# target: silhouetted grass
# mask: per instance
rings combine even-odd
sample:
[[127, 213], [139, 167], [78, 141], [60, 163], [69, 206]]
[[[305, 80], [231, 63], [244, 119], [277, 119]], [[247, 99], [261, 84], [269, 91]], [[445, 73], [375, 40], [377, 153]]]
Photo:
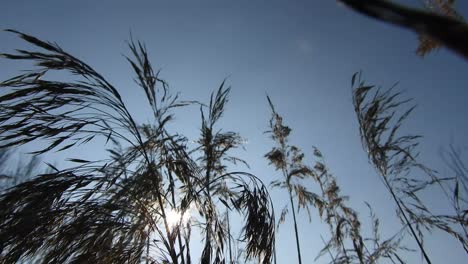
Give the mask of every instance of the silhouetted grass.
[[[407, 106], [411, 100], [400, 99], [402, 93], [393, 91], [394, 87], [384, 90], [372, 85], [366, 85], [361, 78], [361, 73], [355, 73], [352, 78], [353, 96], [353, 101], [359, 125], [362, 144], [370, 160], [396, 204], [399, 218], [415, 240], [426, 261], [431, 262], [428, 253], [424, 248], [423, 229], [430, 230], [434, 228], [441, 230], [451, 235], [459, 241], [467, 253], [468, 247], [466, 233], [466, 227], [468, 222], [466, 210], [459, 207], [458, 186], [451, 195], [445, 185], [451, 182], [459, 182], [453, 177], [441, 177], [434, 171], [417, 161], [418, 135], [405, 135], [400, 132], [401, 127], [414, 109], [414, 106]], [[420, 197], [421, 192], [427, 190], [432, 186], [439, 187], [453, 210], [453, 214], [439, 215], [433, 214], [428, 206]], [[426, 177], [416, 177], [417, 172]]]
[[[307, 211], [310, 219], [310, 210], [314, 208], [318, 211], [319, 217], [329, 226], [328, 241], [324, 241], [325, 246], [319, 253], [318, 258], [327, 254], [331, 258], [330, 263], [376, 263], [381, 259], [386, 258], [393, 262], [397, 261], [403, 262], [398, 252], [407, 249], [399, 245], [402, 237], [398, 234], [384, 241], [380, 240], [379, 221], [371, 210], [373, 238], [363, 238], [361, 234], [361, 224], [357, 212], [345, 204], [349, 197], [340, 194], [340, 188], [335, 177], [331, 174], [319, 149], [314, 147], [312, 152], [316, 163], [312, 166], [305, 165], [305, 154], [296, 146], [289, 144], [289, 136], [292, 129], [283, 124], [283, 119], [276, 111], [270, 99], [267, 96], [272, 112], [272, 116], [270, 120], [270, 129], [268, 133], [276, 144], [265, 156], [282, 176], [280, 180], [276, 180], [271, 183], [272, 187], [288, 190], [290, 204], [285, 206], [279, 217], [278, 225], [284, 222], [288, 213], [292, 211], [298, 259], [301, 264], [301, 255], [296, 213], [303, 209]], [[317, 187], [320, 192], [316, 193], [308, 190], [307, 186], [312, 184]], [[320, 234], [310, 234], [318, 238]]]
[[[136, 82], [144, 91], [154, 117], [152, 124], [138, 124], [128, 110], [118, 90], [93, 68], [66, 52], [59, 46], [13, 30], [9, 30], [40, 50], [18, 50], [13, 54], [1, 54], [2, 58], [34, 62], [37, 68], [0, 83], [0, 87], [7, 92], [0, 97], [0, 140], [2, 148], [18, 146], [35, 141], [49, 141], [49, 146], [34, 152], [38, 154], [69, 149], [79, 144], [88, 144], [100, 136], [106, 141], [109, 157], [101, 161], [89, 161], [84, 158], [68, 159], [77, 166], [61, 170], [51, 166], [53, 171], [16, 186], [0, 196], [0, 263], [12, 263], [40, 256], [40, 263], [178, 263], [193, 263], [189, 241], [193, 231], [205, 232], [205, 246], [201, 254], [201, 263], [226, 263], [225, 246], [228, 236], [223, 221], [222, 208], [239, 212], [244, 218], [242, 233], [246, 257], [260, 259], [262, 263], [270, 263], [273, 251], [275, 226], [272, 205], [267, 189], [257, 177], [247, 172], [228, 172], [223, 161], [238, 161], [228, 155], [228, 151], [240, 144], [238, 134], [230, 132], [214, 133], [214, 125], [222, 115], [229, 91], [223, 84], [213, 96], [207, 109], [202, 108], [202, 134], [199, 143], [200, 147], [193, 150], [188, 149], [185, 137], [167, 130], [165, 125], [173, 119], [172, 109], [187, 105], [169, 92], [169, 87], [152, 68], [144, 44], [131, 40], [129, 44], [131, 55], [127, 58], [136, 76]], [[69, 73], [79, 80], [70, 82], [47, 79], [48, 73], [53, 71]], [[178, 212], [182, 218], [173, 228], [167, 219], [171, 212]], [[188, 222], [183, 222], [182, 217], [191, 206], [197, 210]], [[222, 191], [224, 186], [229, 186], [229, 192]], [[203, 153], [198, 161], [195, 153]]]
[[[70, 149], [78, 145], [94, 143], [100, 137], [109, 157], [99, 161], [91, 161], [83, 157], [69, 159], [75, 166], [59, 169], [49, 164], [50, 170], [8, 189], [0, 194], [0, 263], [30, 262], [34, 259], [38, 263], [174, 263], [187, 264], [198, 262], [203, 264], [246, 262], [271, 263], [275, 258], [275, 218], [272, 201], [267, 188], [257, 176], [245, 171], [229, 171], [229, 165], [247, 164], [243, 159], [231, 155], [231, 151], [241, 146], [243, 141], [238, 133], [221, 129], [218, 124], [224, 113], [230, 90], [223, 82], [211, 96], [208, 104], [180, 101], [177, 95], [172, 94], [168, 85], [151, 66], [146, 49], [142, 43], [131, 40], [129, 44], [131, 55], [126, 57], [135, 75], [135, 82], [144, 92], [153, 116], [151, 123], [138, 124], [126, 106], [118, 90], [93, 68], [66, 52], [59, 46], [13, 30], [8, 30], [33, 45], [33, 50], [19, 50], [11, 54], [0, 54], [4, 59], [28, 61], [35, 64], [35, 68], [0, 83], [0, 87], [5, 91], [0, 98], [0, 149], [12, 148], [36, 141], [47, 142], [47, 146], [32, 153], [39, 154]], [[312, 149], [314, 164], [306, 165], [304, 151], [288, 142], [292, 128], [285, 125], [271, 100], [267, 97], [272, 113], [269, 134], [276, 145], [265, 156], [281, 175], [270, 186], [288, 191], [289, 202], [278, 217], [278, 225], [283, 223], [290, 211], [293, 216], [298, 262], [302, 263], [297, 212], [315, 210], [329, 228], [324, 245], [317, 258], [328, 255], [331, 263], [377, 263], [384, 259], [393, 263], [405, 263], [400, 253], [409, 249], [400, 245], [407, 230], [416, 241], [427, 262], [431, 260], [424, 246], [424, 230], [439, 229], [456, 238], [467, 252], [467, 169], [455, 148], [450, 148], [448, 163], [455, 176], [444, 178], [417, 161], [418, 135], [401, 135], [400, 128], [414, 109], [409, 100], [400, 100], [401, 93], [366, 85], [358, 73], [352, 79], [354, 109], [356, 113], [362, 142], [370, 160], [395, 203], [404, 228], [388, 239], [382, 240], [379, 231], [380, 223], [369, 204], [372, 237], [364, 237], [358, 213], [349, 206], [336, 178], [327, 166], [323, 155], [317, 147]], [[187, 138], [166, 128], [173, 120], [174, 110], [188, 105], [200, 107], [200, 134], [195, 147], [189, 148]], [[435, 215], [420, 197], [420, 192], [427, 191], [436, 186], [446, 197], [452, 214]], [[191, 236], [198, 231], [203, 239], [200, 260], [192, 260]], [[233, 213], [243, 219], [239, 238], [235, 240], [229, 218]], [[63, 81], [47, 78], [55, 71], [71, 74], [77, 81]], [[36, 163], [34, 158], [27, 167], [21, 168], [17, 174], [32, 174]], [[0, 167], [7, 159], [7, 152], [0, 152]], [[424, 178], [412, 176], [415, 169], [423, 174]], [[1, 174], [0, 179], [9, 180], [12, 176]], [[317, 188], [315, 193], [306, 187], [312, 185]], [[174, 213], [178, 219], [170, 220]], [[319, 238], [321, 234], [310, 234]]]

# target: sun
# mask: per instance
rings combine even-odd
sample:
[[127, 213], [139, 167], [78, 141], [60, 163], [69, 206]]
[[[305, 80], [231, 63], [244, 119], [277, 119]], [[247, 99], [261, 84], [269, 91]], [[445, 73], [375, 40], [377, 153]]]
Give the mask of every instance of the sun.
[[167, 212], [166, 216], [166, 220], [168, 224], [168, 225], [171, 229], [177, 226], [183, 225], [187, 224], [191, 217], [189, 210], [185, 211], [183, 214], [177, 210], [173, 209], [169, 209]]

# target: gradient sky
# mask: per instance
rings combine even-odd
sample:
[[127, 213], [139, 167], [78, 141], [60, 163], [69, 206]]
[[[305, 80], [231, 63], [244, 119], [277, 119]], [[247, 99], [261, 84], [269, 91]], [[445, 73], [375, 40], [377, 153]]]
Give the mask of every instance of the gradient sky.
[[[424, 58], [416, 57], [417, 36], [411, 32], [366, 18], [332, 1], [221, 1], [136, 1], [105, 0], [99, 1], [44, 1], [3, 0], [0, 28], [12, 28], [59, 44], [67, 51], [91, 65], [117, 87], [131, 110], [141, 122], [149, 120], [148, 109], [142, 107], [143, 94], [133, 82], [129, 66], [122, 55], [129, 54], [126, 44], [131, 32], [134, 37], [145, 42], [155, 67], [162, 69], [161, 77], [168, 81], [173, 91], [180, 92], [182, 99], [207, 101], [211, 92], [226, 78], [233, 89], [223, 123], [223, 129], [239, 131], [248, 141], [246, 151], [241, 153], [251, 166], [253, 172], [268, 182], [279, 177], [267, 164], [263, 156], [273, 145], [263, 132], [267, 130], [270, 115], [265, 93], [269, 94], [286, 123], [293, 128], [292, 142], [310, 154], [313, 144], [321, 149], [331, 170], [337, 178], [343, 193], [351, 197], [350, 203], [360, 214], [363, 224], [367, 223], [368, 212], [363, 202], [368, 200], [381, 220], [383, 236], [392, 234], [399, 226], [390, 197], [367, 160], [359, 139], [358, 128], [352, 104], [350, 84], [353, 73], [362, 69], [365, 81], [388, 88], [397, 81], [407, 97], [413, 97], [418, 106], [404, 131], [424, 135], [420, 148], [422, 161], [443, 173], [448, 171], [440, 161], [439, 150], [453, 143], [464, 150], [468, 145], [467, 106], [468, 86], [467, 61], [442, 48]], [[457, 243], [436, 232], [426, 241], [433, 263], [466, 263], [466, 255]], [[310, 225], [304, 213], [299, 222], [304, 263], [311, 263], [323, 245], [319, 236], [328, 234], [315, 214]], [[290, 263], [295, 257], [292, 223], [289, 218], [280, 230], [278, 238], [278, 263]], [[199, 126], [197, 109], [193, 107], [179, 111], [173, 127], [194, 140]], [[25, 45], [10, 33], [0, 33], [0, 52], [8, 52]], [[18, 73], [22, 65], [0, 60], [0, 80]], [[72, 155], [90, 157], [99, 151], [92, 146], [76, 150]], [[284, 192], [272, 191], [279, 212], [285, 197]], [[468, 18], [468, 1], [458, 1], [457, 10]], [[408, 263], [421, 263], [418, 253], [408, 256]], [[436, 207], [440, 205], [437, 197], [427, 197]], [[45, 157], [60, 163], [60, 156]], [[405, 245], [415, 248], [414, 243], [409, 239]], [[416, 5], [418, 1], [400, 1]], [[325, 263], [325, 258], [316, 263]]]

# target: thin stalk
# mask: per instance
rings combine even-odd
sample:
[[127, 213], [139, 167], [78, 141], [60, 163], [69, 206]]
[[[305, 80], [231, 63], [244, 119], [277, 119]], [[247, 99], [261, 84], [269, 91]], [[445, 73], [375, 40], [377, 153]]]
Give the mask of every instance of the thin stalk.
[[226, 208], [227, 223], [228, 233], [228, 243], [229, 255], [230, 261], [229, 263], [233, 264], [232, 251], [230, 232], [230, 223], [229, 216], [229, 212]]
[[[180, 227], [181, 223], [179, 223], [176, 228], [177, 228], [177, 236], [179, 247], [180, 254], [181, 258], [181, 263], [184, 264], [185, 264], [185, 261], [183, 251], [183, 246], [180, 231]], [[168, 170], [168, 172], [170, 183], [171, 196], [172, 202], [175, 208], [175, 203], [176, 203], [175, 199], [175, 195], [174, 186], [175, 185], [174, 180], [172, 174], [170, 170]], [[184, 213], [183, 211], [182, 213]]]
[[392, 197], [396, 204], [406, 223], [409, 228], [411, 233], [413, 237], [417, 243], [427, 263], [430, 264], [432, 263], [423, 246], [415, 231], [414, 230], [401, 205], [393, 190], [389, 184], [387, 178], [384, 176], [383, 178], [386, 185], [392, 196]]
[[277, 264], [277, 260], [276, 249], [276, 244], [273, 250], [274, 258], [274, 264]]
[[[329, 248], [327, 248], [327, 252], [328, 252], [331, 259], [332, 259], [332, 263], [336, 263], [336, 261]], [[327, 245], [327, 244], [321, 235], [320, 234], [321, 239], [325, 246]]]
[[[171, 245], [168, 245], [167, 249], [172, 259], [173, 263], [178, 263], [178, 259], [174, 247], [174, 243], [171, 238], [169, 225], [167, 219], [161, 194], [157, 194], [157, 200], [162, 217], [167, 237], [170, 241]], [[156, 170], [152, 165], [151, 161], [147, 152], [144, 146], [143, 140], [141, 135], [135, 122], [126, 108], [124, 106], [125, 113], [127, 113], [131, 125], [134, 129], [135, 136], [137, 140], [141, 147], [141, 152], [145, 160], [150, 168], [150, 172], [152, 172], [152, 176], [155, 177]], [[120, 98], [119, 99], [124, 105]]]
[[291, 191], [289, 191], [290, 196], [290, 200], [292, 208], [293, 219], [294, 223], [295, 234], [297, 250], [298, 259], [298, 263], [301, 264], [302, 264], [300, 248], [300, 244], [298, 234], [298, 230], [296, 218], [295, 212], [295, 208], [293, 199]]
[[[207, 133], [207, 138], [204, 143], [206, 146], [205, 152], [206, 158], [206, 165], [205, 182], [205, 186], [208, 200], [211, 204], [210, 182], [211, 174], [211, 170], [213, 165], [212, 148], [212, 124], [209, 129], [209, 133]], [[207, 226], [206, 228], [205, 243], [211, 244], [211, 238], [212, 212], [209, 212], [211, 213], [206, 215], [207, 220], [206, 222]], [[211, 252], [209, 252], [209, 261], [211, 261]]]
[[149, 264], [149, 256], [150, 240], [150, 232], [148, 232], [147, 242], [146, 255], [146, 264]]

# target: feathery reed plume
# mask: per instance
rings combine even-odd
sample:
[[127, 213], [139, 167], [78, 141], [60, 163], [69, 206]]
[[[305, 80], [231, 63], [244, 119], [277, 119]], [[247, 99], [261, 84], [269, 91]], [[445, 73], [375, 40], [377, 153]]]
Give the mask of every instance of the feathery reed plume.
[[297, 147], [288, 144], [288, 137], [291, 130], [289, 127], [283, 125], [282, 118], [275, 110], [274, 106], [269, 97], [267, 96], [268, 101], [272, 112], [272, 116], [270, 120], [270, 130], [266, 132], [271, 135], [276, 144], [265, 156], [269, 161], [274, 166], [276, 170], [281, 171], [283, 179], [272, 181], [270, 185], [274, 188], [286, 189], [288, 192], [290, 204], [285, 206], [282, 211], [278, 221], [278, 225], [284, 222], [290, 207], [293, 216], [293, 220], [295, 235], [298, 263], [301, 264], [302, 262], [295, 207], [295, 201], [297, 198], [298, 208], [304, 207], [309, 212], [310, 217], [309, 204], [314, 202], [315, 196], [311, 193], [307, 191], [306, 187], [296, 180], [302, 180], [311, 173], [310, 169], [303, 165], [302, 161], [303, 155]]
[[[215, 131], [215, 126], [222, 116], [228, 100], [230, 88], [225, 88], [225, 81], [223, 81], [216, 93], [211, 95], [210, 102], [205, 112], [205, 107], [202, 103], [200, 107], [201, 117], [201, 132], [199, 140], [197, 142], [199, 146], [196, 150], [202, 153], [198, 160], [203, 171], [203, 178], [202, 180], [205, 184], [207, 198], [210, 204], [214, 202], [211, 197], [217, 196], [220, 201], [225, 204], [230, 200], [239, 198], [238, 194], [228, 185], [230, 174], [226, 174], [227, 167], [224, 163], [229, 162], [235, 165], [238, 162], [248, 164], [241, 159], [233, 156], [228, 155], [230, 150], [238, 147], [242, 145], [242, 138], [236, 132], [222, 132], [221, 130]], [[216, 227], [223, 225], [226, 229], [225, 235], [223, 239], [228, 245], [229, 263], [233, 262], [231, 242], [232, 242], [229, 226], [229, 211], [227, 206], [225, 214], [225, 218], [223, 222], [216, 222], [212, 215], [207, 215], [205, 226], [205, 248], [202, 259], [207, 259], [207, 263], [213, 253], [210, 245], [211, 237], [215, 232]], [[225, 173], [226, 177], [218, 178]], [[222, 254], [219, 250], [215, 254]], [[220, 219], [219, 215], [216, 219]]]
[[[444, 183], [455, 180], [451, 177], [443, 178], [437, 176], [437, 172], [418, 162], [416, 149], [420, 136], [414, 135], [401, 135], [400, 128], [414, 109], [412, 105], [405, 110], [401, 111], [411, 100], [400, 100], [401, 92], [394, 92], [393, 87], [387, 90], [382, 90], [372, 85], [367, 85], [361, 79], [361, 73], [355, 73], [352, 78], [353, 96], [353, 102], [359, 125], [362, 144], [368, 155], [370, 161], [374, 166], [384, 185], [389, 192], [397, 207], [398, 216], [417, 244], [426, 261], [430, 264], [430, 259], [424, 247], [422, 228], [429, 230], [433, 228], [439, 229], [449, 234], [458, 240], [466, 251], [468, 247], [466, 236], [460, 232], [456, 226], [466, 231], [467, 220], [466, 215], [461, 218], [457, 215], [434, 215], [420, 197], [420, 193], [434, 186], [438, 186], [450, 203], [451, 200]], [[453, 207], [455, 214], [457, 209]]]

